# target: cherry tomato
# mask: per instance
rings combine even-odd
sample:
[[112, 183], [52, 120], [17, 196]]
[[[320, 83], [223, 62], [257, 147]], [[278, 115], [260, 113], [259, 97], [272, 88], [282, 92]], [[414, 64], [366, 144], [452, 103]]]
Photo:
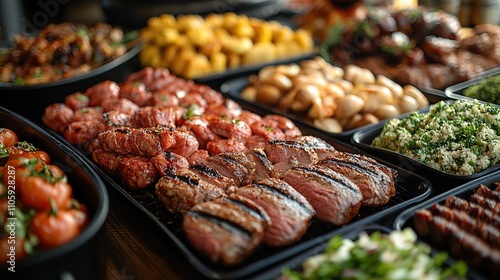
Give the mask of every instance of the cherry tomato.
[[0, 144], [2, 144], [5, 146], [3, 147], [11, 146], [15, 145], [18, 141], [18, 136], [11, 130], [7, 128], [0, 128]]
[[47, 211], [51, 209], [51, 205], [50, 200], [53, 200], [57, 209], [62, 210], [67, 208], [72, 194], [71, 186], [66, 182], [62, 181], [52, 184], [41, 177], [29, 176], [21, 187], [22, 193], [21, 198], [21, 202], [27, 207], [35, 209], [38, 211]]
[[34, 215], [30, 223], [30, 229], [32, 233], [38, 237], [39, 243], [43, 248], [47, 249], [56, 247], [66, 243], [78, 236], [79, 232], [79, 227], [74, 215], [70, 212], [66, 210], [59, 210], [52, 214], [52, 211], [44, 211]]
[[27, 254], [25, 250], [24, 249], [24, 239], [18, 238], [11, 239], [7, 238], [1, 238], [0, 241], [0, 263], [4, 264], [8, 261], [10, 261], [10, 256], [7, 255], [11, 253], [11, 247], [14, 247], [15, 257], [15, 261], [17, 261], [27, 256]]
[[24, 151], [22, 149], [18, 149], [21, 151], [16, 151], [16, 153], [12, 154], [9, 156], [9, 160], [12, 160], [20, 158], [34, 159], [38, 159], [42, 161], [42, 162], [46, 164], [50, 164], [51, 162], [50, 156], [44, 151], [39, 150], [37, 151], [30, 152]]
[[73, 215], [74, 218], [78, 226], [79, 232], [83, 231], [83, 230], [86, 226], [88, 223], [88, 213], [85, 211], [84, 211], [77, 209], [70, 209], [66, 211]]
[[48, 165], [47, 167], [50, 171], [50, 172], [54, 178], [60, 178], [64, 176], [65, 175], [61, 168], [55, 165]]

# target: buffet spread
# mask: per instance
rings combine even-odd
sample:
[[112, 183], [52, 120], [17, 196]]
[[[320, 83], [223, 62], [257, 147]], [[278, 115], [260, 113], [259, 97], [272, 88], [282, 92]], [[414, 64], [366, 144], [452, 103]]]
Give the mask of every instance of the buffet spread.
[[[170, 242], [202, 277], [220, 279], [258, 278], [263, 279], [401, 279], [496, 279], [500, 274], [500, 162], [500, 110], [498, 103], [500, 68], [500, 25], [481, 24], [465, 29], [455, 15], [421, 6], [407, 8], [351, 3], [357, 1], [315, 1], [293, 16], [294, 25], [230, 12], [206, 14], [163, 14], [150, 17], [142, 29], [129, 32], [103, 22], [90, 27], [67, 23], [50, 25], [36, 34], [22, 35], [0, 53], [0, 95], [14, 94], [26, 103], [35, 95], [45, 95], [36, 104], [37, 110], [17, 109], [21, 101], [0, 102], [0, 179], [2, 273], [18, 268], [52, 275], [43, 265], [71, 255], [75, 244], [99, 242], [93, 238], [102, 229], [108, 205], [106, 187], [116, 190], [167, 238], [156, 242]], [[35, 131], [27, 141], [16, 135], [20, 129]], [[82, 189], [82, 181], [90, 181], [93, 191]], [[130, 67], [108, 66], [121, 60]], [[7, 227], [13, 218], [20, 222], [11, 228]], [[76, 269], [66, 264], [58, 270]], [[56, 162], [46, 150], [56, 154]]]

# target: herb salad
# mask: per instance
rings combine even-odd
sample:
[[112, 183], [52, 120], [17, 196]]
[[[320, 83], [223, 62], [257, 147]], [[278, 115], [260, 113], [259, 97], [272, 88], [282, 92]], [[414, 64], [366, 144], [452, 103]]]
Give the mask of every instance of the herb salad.
[[469, 175], [478, 173], [492, 167], [500, 162], [500, 108], [488, 103], [482, 103], [477, 100], [458, 100], [452, 104], [442, 101], [431, 106], [428, 113], [414, 112], [404, 119], [392, 119], [386, 123], [380, 135], [373, 139], [372, 146], [391, 150], [412, 158], [440, 171], [456, 175]]
[[369, 235], [365, 232], [361, 232], [358, 239], [354, 241], [338, 236], [333, 237], [329, 242], [325, 252], [308, 258], [302, 265], [302, 271], [295, 271], [288, 269], [283, 270], [284, 278], [293, 280], [312, 279], [399, 279], [465, 279], [467, 272], [467, 265], [461, 260], [448, 267], [445, 263], [448, 258], [448, 253], [442, 252], [431, 255], [431, 249], [427, 244], [418, 242], [416, 233], [410, 228], [406, 228], [400, 231], [395, 231], [385, 234], [376, 231]]

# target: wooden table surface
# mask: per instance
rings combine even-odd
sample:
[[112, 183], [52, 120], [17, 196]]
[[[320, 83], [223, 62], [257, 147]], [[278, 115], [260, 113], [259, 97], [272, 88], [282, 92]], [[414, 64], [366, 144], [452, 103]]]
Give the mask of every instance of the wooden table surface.
[[197, 272], [193, 267], [175, 246], [173, 242], [169, 240], [167, 236], [159, 230], [150, 219], [133, 205], [116, 190], [112, 187], [108, 187], [110, 203], [110, 208], [106, 228], [105, 242], [107, 257], [105, 272], [105, 279], [133, 280], [140, 279], [203, 279], [203, 275]]

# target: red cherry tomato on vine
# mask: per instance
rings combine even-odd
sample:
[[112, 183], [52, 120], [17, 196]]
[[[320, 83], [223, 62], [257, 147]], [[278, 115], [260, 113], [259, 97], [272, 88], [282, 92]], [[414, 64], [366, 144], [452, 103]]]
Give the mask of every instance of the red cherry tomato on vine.
[[20, 158], [34, 159], [38, 159], [42, 161], [42, 162], [46, 164], [50, 164], [51, 162], [50, 156], [49, 156], [47, 152], [39, 150], [38, 151], [28, 152], [24, 151], [19, 153], [12, 154], [9, 156], [9, 160], [12, 160]]
[[66, 210], [57, 210], [54, 214], [52, 210], [50, 211], [44, 211], [34, 215], [30, 223], [30, 231], [38, 237], [40, 246], [46, 249], [57, 247], [70, 241], [78, 236], [79, 232], [78, 224], [73, 214]]
[[40, 177], [31, 176], [27, 178], [21, 188], [22, 193], [21, 200], [23, 204], [27, 207], [36, 209], [38, 211], [47, 211], [51, 209], [51, 198], [54, 202], [56, 207], [61, 210], [65, 209], [69, 206], [69, 201], [72, 195], [72, 187], [66, 182], [60, 181], [53, 184]]
[[18, 141], [18, 137], [15, 132], [7, 128], [0, 128], [0, 144], [3, 144], [4, 147], [11, 146], [15, 145]]

